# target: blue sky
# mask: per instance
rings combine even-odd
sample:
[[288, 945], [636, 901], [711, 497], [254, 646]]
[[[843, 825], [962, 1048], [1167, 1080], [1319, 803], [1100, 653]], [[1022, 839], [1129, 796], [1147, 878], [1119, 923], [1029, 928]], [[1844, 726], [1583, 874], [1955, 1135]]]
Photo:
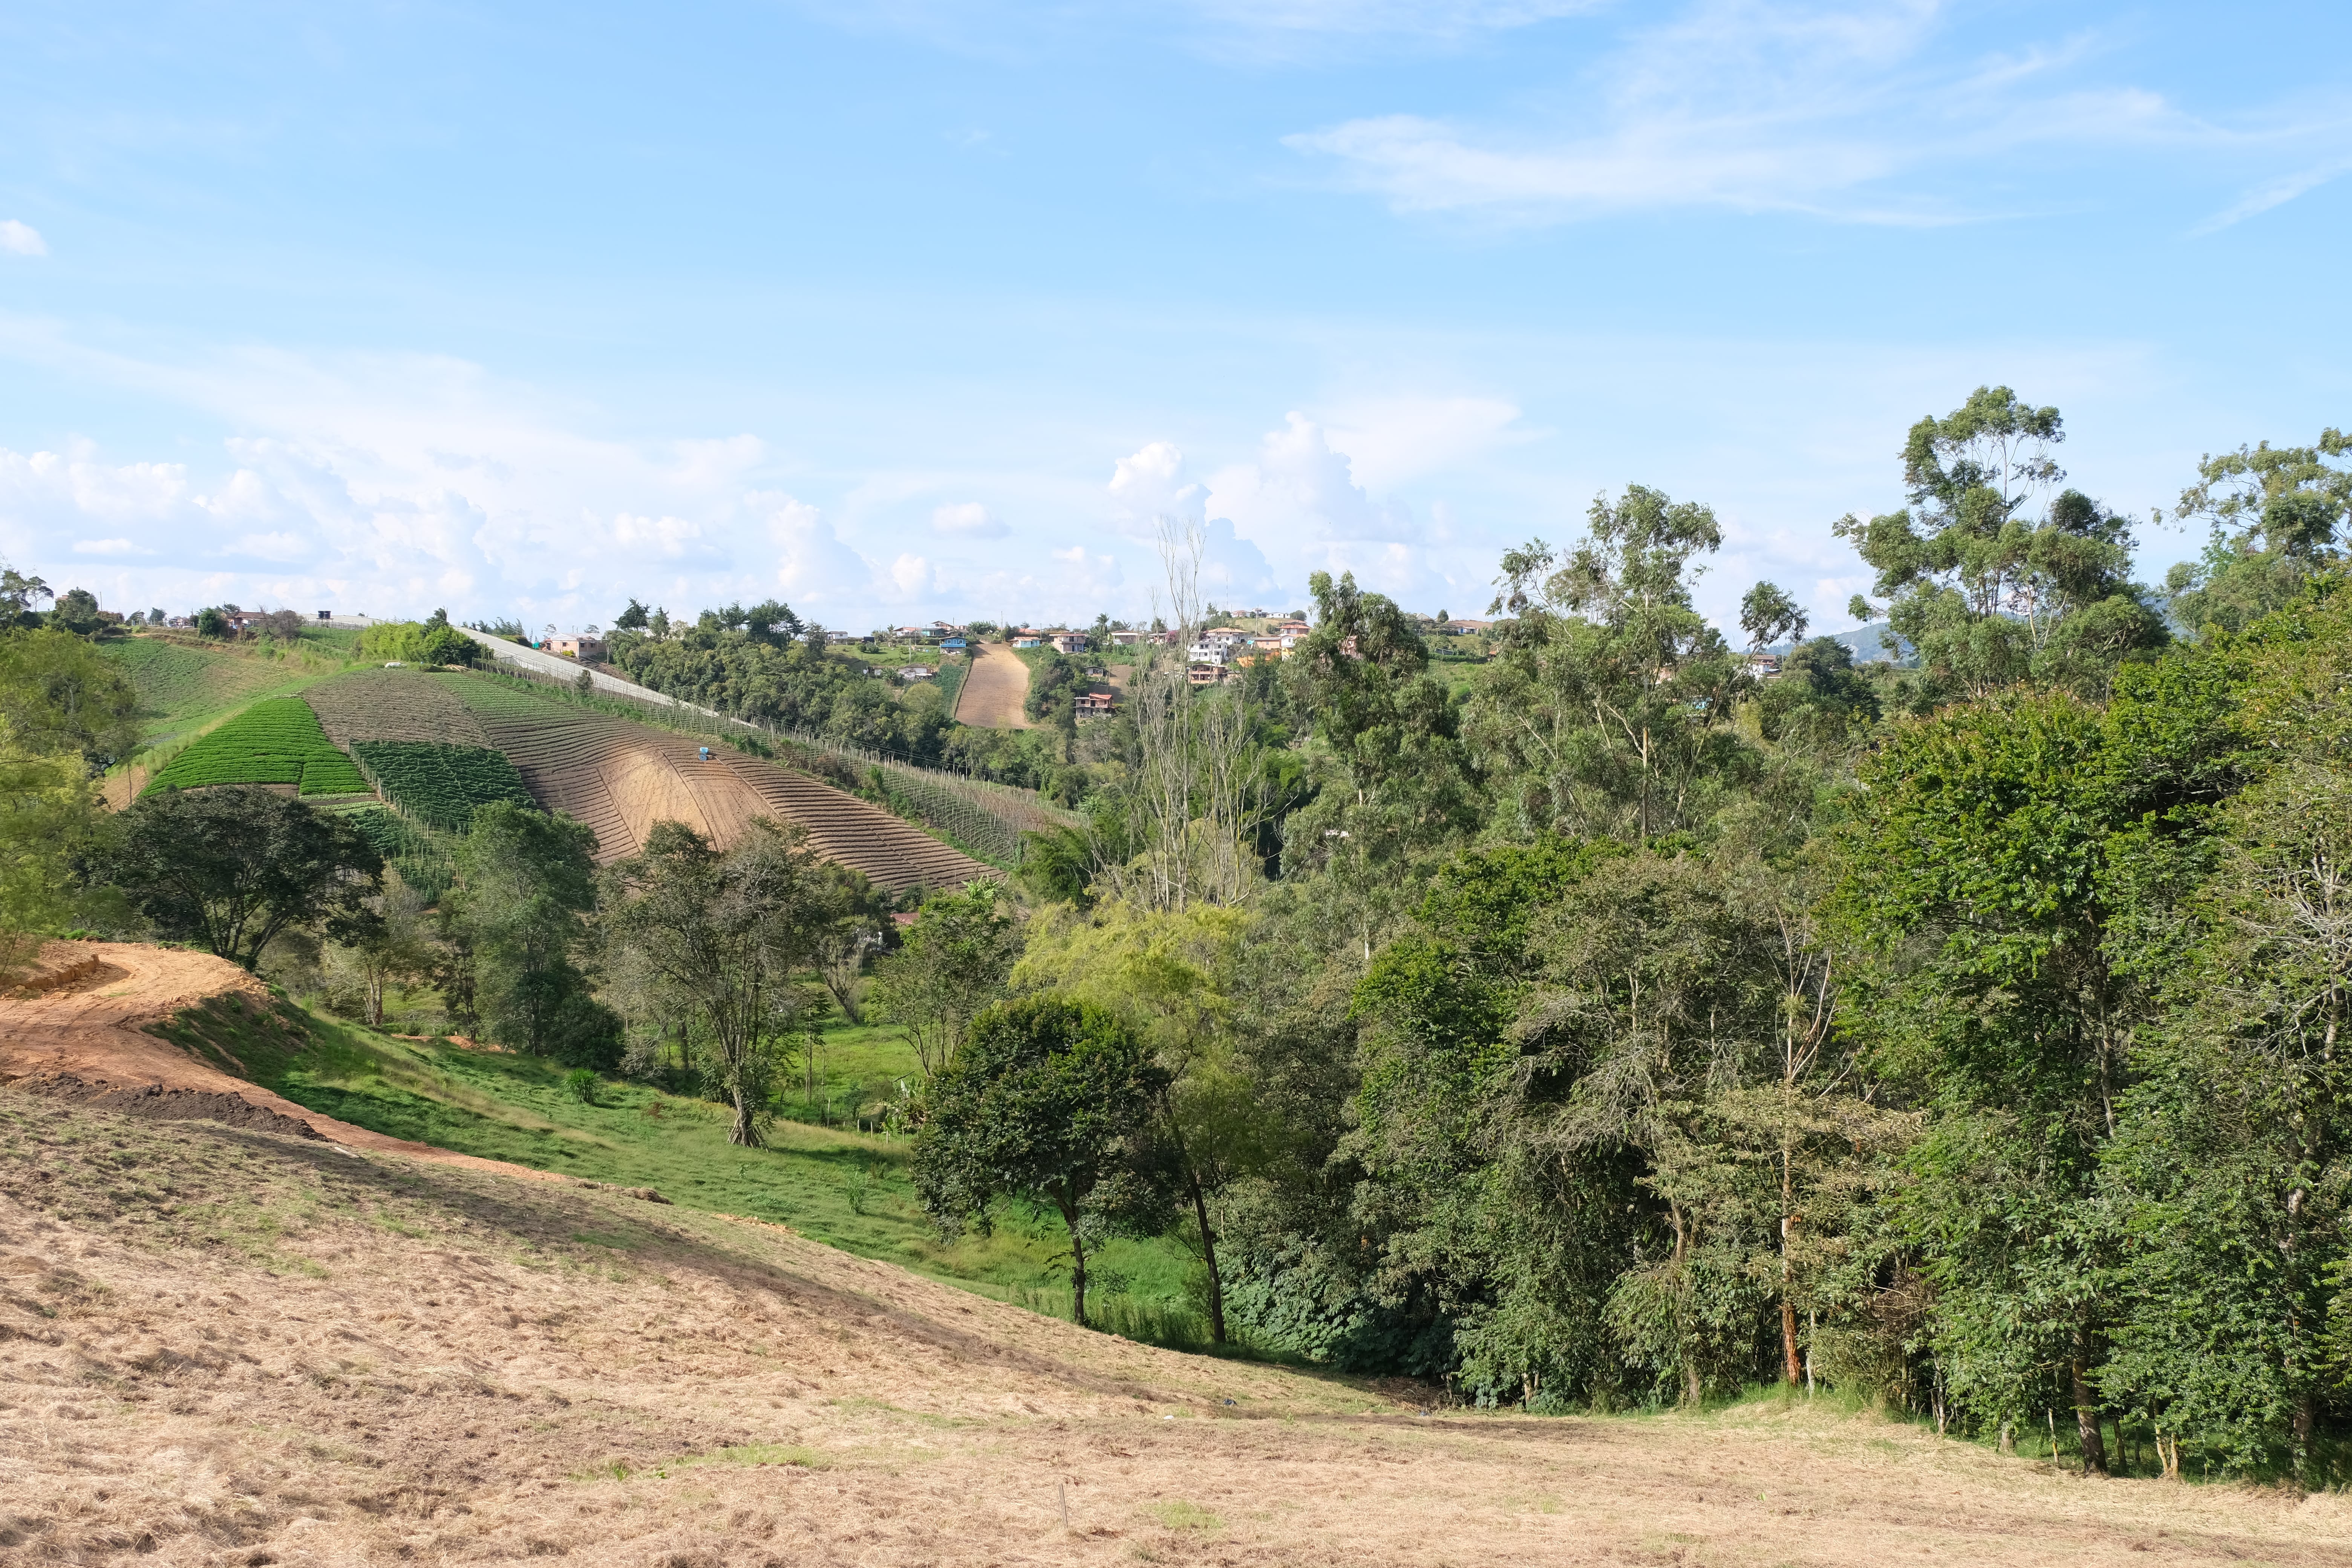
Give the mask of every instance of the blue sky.
[[[652, 6], [412, 4], [105, 5], [18, 0], [0, 10], [0, 556], [120, 609], [219, 603], [604, 624], [631, 594], [677, 610], [777, 595], [826, 625], [1150, 612], [1156, 514], [1202, 520], [1220, 604], [1298, 608], [1310, 571], [1348, 569], [1417, 610], [1482, 610], [1500, 551], [1532, 535], [1570, 541], [1594, 492], [1636, 480], [1716, 505], [1727, 536], [1700, 597], [1718, 616], [1759, 576], [1781, 581], [1832, 627], [1866, 577], [1830, 522], [1901, 502], [1895, 452], [1907, 424], [1992, 381], [2064, 411], [2072, 482], [2138, 516], [2175, 499], [2200, 453], [2352, 422], [2342, 289], [2352, 194], [2352, 8], [2299, 5], [1570, 4], [1549, 0], [1240, 0], [1015, 6], [965, 0]], [[2194, 550], [2189, 533], [2147, 529], [2146, 573]]]

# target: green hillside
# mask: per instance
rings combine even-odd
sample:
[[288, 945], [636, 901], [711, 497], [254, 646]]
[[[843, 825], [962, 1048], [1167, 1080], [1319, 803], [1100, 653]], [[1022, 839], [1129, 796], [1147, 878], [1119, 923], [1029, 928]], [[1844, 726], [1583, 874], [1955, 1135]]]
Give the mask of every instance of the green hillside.
[[[769, 1149], [749, 1150], [728, 1143], [729, 1113], [697, 1097], [605, 1080], [587, 1104], [567, 1088], [563, 1068], [542, 1058], [388, 1036], [281, 1002], [263, 1010], [232, 995], [184, 1010], [157, 1032], [231, 1072], [241, 1062], [252, 1079], [297, 1103], [361, 1127], [450, 1150], [625, 1187], [651, 1187], [679, 1205], [785, 1224], [815, 1240], [1046, 1310], [1066, 1311], [1067, 1290], [1060, 1282], [1060, 1219], [1008, 1210], [990, 1236], [943, 1241], [915, 1199], [907, 1167], [908, 1141], [783, 1120], [772, 1124]], [[1110, 1240], [1088, 1260], [1115, 1288], [1089, 1306], [1103, 1326], [1133, 1337], [1187, 1343], [1206, 1335], [1184, 1298], [1190, 1258], [1170, 1240]], [[912, 1068], [912, 1055], [892, 1029], [836, 1030], [825, 1057], [838, 1084], [874, 1077], [876, 1067]]]

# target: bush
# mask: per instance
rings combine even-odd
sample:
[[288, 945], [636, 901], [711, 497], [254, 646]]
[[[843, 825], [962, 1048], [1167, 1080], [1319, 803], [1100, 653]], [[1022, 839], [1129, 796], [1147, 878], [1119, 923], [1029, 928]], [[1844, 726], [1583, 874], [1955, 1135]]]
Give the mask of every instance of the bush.
[[589, 1068], [575, 1068], [567, 1073], [563, 1080], [566, 1090], [583, 1104], [595, 1105], [601, 1080], [597, 1073]]

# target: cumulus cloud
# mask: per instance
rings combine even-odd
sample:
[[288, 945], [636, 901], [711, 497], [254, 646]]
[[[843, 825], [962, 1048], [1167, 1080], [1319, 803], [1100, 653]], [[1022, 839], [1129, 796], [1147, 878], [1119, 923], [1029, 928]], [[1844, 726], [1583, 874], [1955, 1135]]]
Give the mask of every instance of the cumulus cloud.
[[47, 247], [42, 236], [32, 226], [17, 220], [0, 220], [0, 251], [26, 257], [42, 257], [47, 255]]
[[979, 501], [940, 505], [932, 511], [931, 521], [933, 529], [941, 534], [975, 539], [996, 539], [1007, 536], [1011, 531], [1010, 527]]
[[128, 538], [113, 538], [110, 539], [77, 540], [71, 547], [76, 554], [98, 555], [123, 555], [137, 552], [138, 547]]

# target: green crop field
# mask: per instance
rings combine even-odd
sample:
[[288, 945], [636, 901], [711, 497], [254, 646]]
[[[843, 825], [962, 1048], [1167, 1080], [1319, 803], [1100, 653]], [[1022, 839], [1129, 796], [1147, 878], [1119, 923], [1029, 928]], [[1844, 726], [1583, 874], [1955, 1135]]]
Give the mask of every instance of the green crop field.
[[454, 832], [466, 831], [478, 806], [502, 800], [527, 807], [534, 804], [514, 765], [501, 752], [480, 747], [404, 741], [354, 741], [352, 752], [381, 783], [386, 795], [404, 810], [436, 827]]
[[301, 795], [367, 794], [371, 787], [347, 756], [331, 746], [310, 707], [297, 698], [278, 698], [261, 700], [192, 742], [159, 772], [147, 792], [167, 787], [192, 788], [234, 784], [295, 784]]

